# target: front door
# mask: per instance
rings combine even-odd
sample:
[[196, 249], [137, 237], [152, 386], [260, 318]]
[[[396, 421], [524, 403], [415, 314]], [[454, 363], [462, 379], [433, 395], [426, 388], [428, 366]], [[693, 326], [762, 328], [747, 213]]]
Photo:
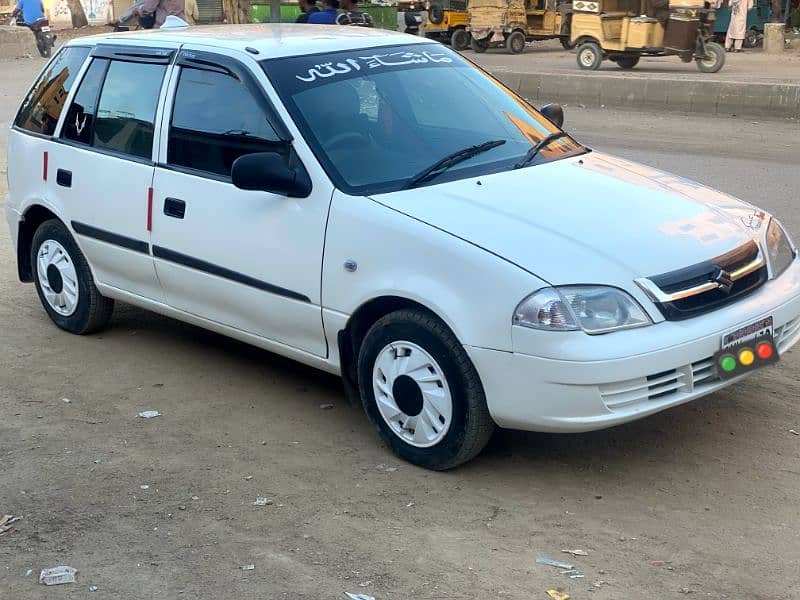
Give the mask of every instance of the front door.
[[153, 50], [153, 56], [148, 58], [148, 49], [140, 49], [127, 60], [123, 50], [111, 48], [106, 52], [100, 46], [95, 52], [66, 115], [61, 131], [61, 143], [52, 145], [50, 161], [52, 175], [48, 181], [48, 194], [59, 197], [59, 203], [68, 209], [69, 223], [91, 265], [97, 282], [139, 296], [164, 301], [149, 249], [148, 212], [148, 193], [153, 177], [154, 136], [157, 108], [170, 58], [168, 50]]
[[170, 83], [169, 98], [163, 124], [162, 147], [155, 173], [152, 242], [157, 274], [166, 294], [168, 304], [183, 311], [320, 356], [327, 354], [320, 309], [321, 264], [327, 216], [332, 193], [332, 185], [318, 177], [309, 198], [292, 198], [270, 193], [239, 190], [232, 185], [230, 175], [233, 161], [241, 155], [285, 147], [286, 130], [260, 86], [267, 82], [263, 74], [252, 71], [232, 57], [196, 51], [182, 51]]

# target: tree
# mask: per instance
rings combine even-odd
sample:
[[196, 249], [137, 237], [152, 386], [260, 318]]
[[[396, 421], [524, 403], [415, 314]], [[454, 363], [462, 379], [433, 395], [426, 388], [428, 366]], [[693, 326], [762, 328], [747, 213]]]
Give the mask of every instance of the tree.
[[80, 0], [67, 0], [68, 7], [70, 11], [72, 24], [73, 28], [78, 28], [88, 26], [88, 20]]

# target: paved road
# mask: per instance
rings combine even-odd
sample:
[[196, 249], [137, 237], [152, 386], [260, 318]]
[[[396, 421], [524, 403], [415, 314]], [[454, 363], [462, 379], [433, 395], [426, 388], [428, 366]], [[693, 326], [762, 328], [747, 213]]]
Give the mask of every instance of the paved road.
[[575, 51], [564, 51], [558, 41], [551, 40], [544, 42], [533, 42], [522, 55], [510, 55], [503, 49], [491, 49], [483, 54], [477, 54], [469, 50], [463, 54], [493, 72], [538, 73], [562, 72], [572, 74], [579, 73], [594, 77], [611, 74], [624, 77], [673, 78], [702, 81], [732, 81], [782, 83], [797, 83], [800, 78], [800, 52], [786, 52], [777, 57], [755, 49], [736, 54], [727, 53], [725, 67], [716, 74], [701, 73], [694, 63], [682, 63], [678, 57], [643, 57], [638, 65], [630, 71], [624, 71], [610, 61], [604, 61], [598, 71], [582, 71], [577, 67]]
[[[343, 591], [368, 593], [382, 600], [542, 598], [547, 587], [565, 587], [574, 599], [612, 600], [690, 598], [788, 600], [799, 597], [797, 499], [800, 494], [800, 438], [787, 430], [800, 430], [798, 411], [800, 352], [791, 353], [776, 367], [734, 388], [648, 419], [608, 431], [568, 436], [500, 432], [482, 457], [455, 472], [436, 475], [399, 462], [382, 446], [360, 411], [345, 404], [337, 380], [248, 346], [128, 307], [120, 307], [108, 332], [85, 338], [67, 336], [48, 323], [31, 286], [18, 285], [7, 232], [0, 228], [0, 328], [4, 358], [0, 365], [0, 513], [24, 514], [15, 533], [0, 537], [0, 598], [85, 598], [88, 585], [99, 585], [96, 598], [161, 598], [329, 600], [344, 598]], [[568, 127], [589, 144], [705, 181], [779, 212], [800, 238], [796, 165], [800, 140], [779, 123], [647, 115], [567, 107]], [[0, 64], [0, 138], [39, 61]], [[572, 581], [534, 562], [536, 557], [568, 558], [561, 549], [584, 548], [590, 555], [573, 559], [587, 577]], [[78, 583], [53, 590], [34, 583], [38, 569], [61, 564], [79, 568]], [[159, 409], [164, 416], [147, 421], [134, 417], [141, 409]], [[272, 506], [253, 507], [257, 495], [272, 498]]]

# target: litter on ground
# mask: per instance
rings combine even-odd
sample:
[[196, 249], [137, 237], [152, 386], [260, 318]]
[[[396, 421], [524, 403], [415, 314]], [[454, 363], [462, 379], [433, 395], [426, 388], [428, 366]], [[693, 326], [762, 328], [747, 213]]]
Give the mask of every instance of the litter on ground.
[[539, 564], [556, 567], [556, 568], [568, 570], [574, 569], [574, 565], [567, 563], [558, 561], [544, 557], [540, 557], [535, 560]]
[[77, 570], [69, 566], [58, 566], [56, 567], [42, 570], [39, 577], [39, 583], [50, 586], [70, 583], [74, 583]]
[[241, 570], [245, 571], [254, 570], [255, 567], [254, 564], [249, 564], [241, 566]]
[[561, 553], [565, 553], [570, 554], [574, 556], [588, 556], [588, 552], [584, 550], [580, 549], [576, 549], [572, 550], [568, 549], [563, 549]]
[[354, 594], [349, 592], [345, 592], [345, 595], [351, 600], [375, 600], [374, 596], [370, 596], [365, 594]]
[[570, 600], [569, 594], [559, 589], [548, 589], [546, 592], [549, 597], [553, 600]]
[[146, 410], [148, 411], [143, 411], [138, 413], [138, 417], [148, 419], [156, 417], [161, 416], [161, 413], [155, 410]]
[[273, 501], [268, 499], [265, 497], [257, 497], [254, 503], [252, 504], [255, 506], [263, 506], [272, 505]]

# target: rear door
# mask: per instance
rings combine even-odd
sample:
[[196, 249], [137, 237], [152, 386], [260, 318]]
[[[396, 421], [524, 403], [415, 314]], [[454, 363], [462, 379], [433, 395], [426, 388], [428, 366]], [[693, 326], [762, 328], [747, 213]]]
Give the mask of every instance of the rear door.
[[149, 248], [149, 201], [157, 149], [156, 122], [172, 50], [168, 48], [97, 46], [92, 53], [92, 61], [85, 73], [67, 113], [61, 131], [60, 144], [53, 144], [48, 194], [66, 208], [70, 226], [89, 261], [98, 282], [138, 296], [159, 300], [164, 300]]

